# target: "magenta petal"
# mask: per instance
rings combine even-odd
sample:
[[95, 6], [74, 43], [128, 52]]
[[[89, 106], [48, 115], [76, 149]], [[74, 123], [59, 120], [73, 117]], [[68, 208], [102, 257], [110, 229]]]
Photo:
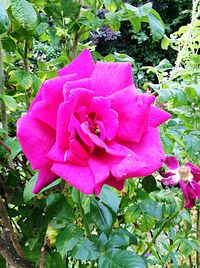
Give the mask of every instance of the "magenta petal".
[[191, 170], [191, 172], [195, 181], [198, 182], [200, 181], [200, 168], [196, 166], [189, 162], [188, 161], [185, 165], [185, 166], [189, 166]]
[[94, 191], [95, 183], [93, 174], [91, 170], [88, 166], [79, 166], [68, 163], [63, 164], [59, 163], [54, 163], [52, 169], [53, 172], [65, 180], [70, 184], [85, 194], [92, 194]]
[[86, 79], [77, 80], [68, 82], [64, 85], [63, 89], [64, 101], [68, 101], [69, 100], [69, 96], [70, 92], [72, 89], [81, 88], [86, 89], [91, 91], [91, 79], [89, 78], [84, 78]]
[[132, 174], [133, 177], [146, 176], [147, 176], [160, 169], [165, 159], [165, 157], [160, 138], [158, 129], [148, 127], [148, 132], [144, 133], [140, 141], [140, 143], [134, 143], [128, 142], [130, 143], [123, 143], [132, 150], [137, 156], [140, 160], [146, 164], [146, 167], [143, 168]]
[[185, 201], [185, 208], [189, 208], [192, 207], [190, 203], [190, 200], [188, 195], [187, 188], [185, 184], [181, 179], [179, 183], [181, 188], [184, 195]]
[[21, 118], [17, 121], [17, 136], [24, 152], [26, 156], [30, 162], [33, 169], [37, 169], [42, 168], [47, 164], [50, 162], [46, 156], [48, 152], [51, 148], [55, 142], [55, 132], [52, 128], [38, 120], [33, 119], [30, 115], [29, 113]]
[[35, 194], [39, 193], [43, 188], [47, 186], [58, 178], [58, 176], [50, 170], [52, 165], [52, 162], [49, 161], [49, 165], [45, 167], [40, 169], [38, 173], [38, 176], [37, 181], [34, 187], [33, 192]]
[[120, 191], [123, 190], [124, 186], [125, 180], [118, 180], [112, 176], [108, 176], [110, 177], [105, 181], [105, 184], [109, 185], [115, 188]]
[[41, 89], [40, 89], [37, 94], [36, 96], [32, 102], [29, 108], [28, 112], [30, 112], [35, 104], [36, 103], [39, 101], [42, 101], [42, 96]]
[[97, 62], [93, 73], [91, 77], [92, 89], [95, 93], [96, 96], [108, 96], [120, 90], [133, 84], [131, 65], [130, 63], [111, 63]]
[[73, 111], [72, 104], [70, 103], [62, 103], [59, 107], [57, 118], [56, 138], [56, 143], [58, 147], [65, 149], [68, 147], [70, 135], [70, 132], [68, 128], [70, 121], [71, 115]]
[[150, 113], [150, 126], [152, 127], [156, 127], [160, 125], [166, 121], [171, 117], [171, 115], [165, 111], [160, 109], [155, 106], [151, 106]]
[[40, 102], [35, 103], [31, 111], [31, 115], [32, 117], [41, 121], [49, 125], [50, 127], [55, 128], [56, 128], [57, 114], [57, 106], [55, 110], [55, 106], [51, 106], [47, 104], [43, 101], [38, 101]]
[[171, 170], [176, 170], [179, 166], [180, 168], [179, 163], [176, 157], [174, 156], [168, 156], [167, 158], [166, 156], [165, 162], [166, 166]]
[[54, 144], [48, 153], [47, 156], [51, 161], [64, 163], [65, 161], [66, 163], [66, 150], [64, 150], [56, 145], [57, 144]]
[[[123, 180], [117, 181], [116, 178], [114, 178], [111, 174], [106, 181], [104, 181], [104, 184], [106, 184], [115, 188], [120, 191], [123, 190], [124, 186], [125, 180]], [[98, 183], [100, 184], [96, 184], [95, 187], [95, 194], [98, 196], [100, 194], [103, 184], [103, 183]]]
[[165, 178], [167, 177], [163, 177], [161, 182], [165, 185], [171, 187], [176, 185], [180, 182], [178, 181], [177, 180], [175, 176], [168, 176], [170, 177]]
[[88, 163], [93, 173], [95, 181], [95, 184], [98, 184], [103, 182], [108, 178], [110, 173], [108, 165], [100, 159], [96, 158], [95, 156], [91, 156], [88, 160]]
[[[119, 139], [124, 140], [128, 140], [136, 142], [139, 142], [142, 135], [148, 124], [149, 111], [150, 107], [150, 103], [147, 102], [147, 98], [145, 98], [145, 103], [143, 100], [143, 96], [137, 94], [133, 86], [124, 89], [120, 91], [115, 93], [109, 97], [111, 101], [111, 106], [118, 114], [118, 121], [119, 123], [117, 135]], [[153, 99], [149, 96], [149, 98], [152, 103]]]
[[91, 54], [89, 50], [88, 49], [84, 49], [78, 57], [71, 62], [71, 63], [59, 70], [57, 72], [59, 76], [62, 76], [70, 74], [77, 74], [77, 79], [87, 78], [90, 77], [95, 67], [95, 63], [94, 62]]
[[128, 154], [124, 159], [117, 164], [112, 166], [111, 171], [112, 174], [115, 178], [120, 179], [130, 177], [136, 172], [141, 169], [146, 167], [148, 165], [144, 162], [140, 161], [136, 155], [134, 154]]
[[118, 127], [119, 124], [118, 119], [118, 113], [115, 111], [111, 109], [110, 108], [107, 112], [103, 113], [102, 114], [102, 121], [104, 125], [106, 133], [106, 136], [108, 141], [112, 141], [115, 137], [117, 133], [119, 128]]
[[196, 196], [197, 196], [199, 200], [200, 198], [200, 185], [194, 180], [190, 182], [191, 187], [194, 189], [195, 189]]
[[63, 96], [63, 86], [64, 86], [66, 82], [72, 81], [76, 79], [76, 75], [67, 75], [69, 76], [58, 77], [47, 80], [44, 82], [41, 88], [42, 100], [46, 102], [47, 104], [56, 106], [56, 107], [61, 103], [62, 103], [64, 99]]

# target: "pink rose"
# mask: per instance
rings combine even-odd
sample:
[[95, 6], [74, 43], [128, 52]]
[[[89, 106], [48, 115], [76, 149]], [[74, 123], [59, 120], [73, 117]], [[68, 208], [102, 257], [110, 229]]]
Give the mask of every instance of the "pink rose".
[[197, 167], [189, 162], [187, 162], [184, 166], [180, 166], [178, 161], [176, 157], [170, 156], [171, 157], [166, 157], [165, 163], [168, 168], [168, 171], [164, 173], [160, 172], [161, 176], [163, 177], [161, 182], [165, 185], [170, 186], [168, 187], [174, 186], [179, 184], [181, 188], [184, 195], [186, 201], [185, 204], [185, 208], [190, 208], [196, 205], [195, 204], [195, 203], [197, 196], [200, 200], [200, 186], [198, 183], [200, 180], [200, 168]]
[[59, 177], [62, 178], [85, 194], [99, 193], [104, 183], [115, 187], [121, 191], [126, 179], [131, 177], [146, 176], [159, 169], [165, 159], [157, 127], [170, 117], [168, 113], [152, 105], [155, 97], [147, 94], [138, 94], [133, 83], [131, 67], [130, 63], [109, 63], [99, 62], [95, 64], [89, 51], [85, 49], [73, 62], [58, 71], [58, 77], [45, 81], [41, 87], [27, 114], [17, 121], [17, 136], [24, 152], [31, 164], [32, 168], [39, 171], [38, 179], [33, 191], [37, 193], [43, 188]]

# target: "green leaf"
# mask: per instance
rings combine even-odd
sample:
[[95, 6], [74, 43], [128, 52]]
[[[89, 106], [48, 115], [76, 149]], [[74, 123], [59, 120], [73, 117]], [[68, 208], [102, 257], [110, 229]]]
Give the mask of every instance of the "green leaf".
[[58, 179], [56, 180], [41, 190], [41, 192], [43, 192], [49, 189], [50, 189], [55, 186], [61, 183], [62, 179]]
[[49, 24], [44, 22], [43, 22], [39, 24], [38, 25], [36, 28], [34, 32], [39, 36], [43, 35], [49, 27]]
[[92, 243], [89, 239], [85, 238], [82, 238], [79, 243], [75, 246], [71, 252], [71, 256], [76, 259], [85, 260], [94, 260], [98, 258], [100, 254], [98, 251], [98, 250], [94, 243]]
[[15, 86], [19, 89], [24, 90], [26, 90], [30, 88], [33, 82], [31, 75], [27, 72], [23, 70], [19, 69], [17, 70], [11, 71], [10, 74], [9, 83]]
[[117, 213], [120, 203], [120, 199], [117, 194], [113, 189], [114, 188], [104, 185], [102, 188], [101, 192], [99, 196], [99, 198], [115, 212]]
[[2, 4], [0, 2], [0, 35], [1, 35], [8, 31], [9, 30], [11, 23], [10, 25], [10, 20], [6, 11]]
[[12, 158], [14, 159], [22, 149], [21, 148], [20, 144], [19, 143], [16, 139], [17, 138], [9, 138], [5, 140], [6, 145], [7, 144], [11, 151]]
[[131, 244], [137, 245], [137, 240], [136, 236], [131, 233], [125, 229], [117, 229], [112, 231], [109, 237], [109, 240], [106, 245], [106, 249], [113, 248], [126, 248]]
[[16, 48], [16, 45], [13, 39], [9, 37], [6, 37], [2, 38], [2, 45], [4, 50], [8, 52], [14, 52]]
[[69, 224], [65, 229], [59, 232], [59, 234], [56, 239], [56, 247], [59, 252], [62, 256], [63, 258], [67, 253], [68, 251], [73, 249], [75, 245], [79, 242], [80, 238], [82, 238], [84, 233], [84, 231], [80, 228], [73, 224]]
[[163, 59], [156, 67], [157, 70], [161, 72], [172, 69], [173, 66], [172, 65], [167, 59]]
[[50, 268], [54, 267], [59, 268], [66, 268], [66, 263], [58, 252], [48, 252], [46, 255], [46, 257], [45, 268]]
[[28, 1], [24, 0], [11, 0], [11, 7], [12, 13], [14, 17], [20, 25], [24, 28], [28, 30], [34, 30], [38, 24], [38, 18], [37, 13], [33, 7]]
[[151, 216], [147, 214], [144, 214], [142, 220], [140, 227], [141, 231], [146, 232], [152, 229], [153, 229], [155, 222], [154, 218]]
[[149, 215], [154, 217], [158, 219], [161, 219], [162, 217], [162, 205], [158, 202], [155, 201], [149, 197], [150, 198], [145, 199], [141, 201], [140, 202], [139, 206], [141, 211], [144, 212]]
[[75, 17], [79, 14], [81, 5], [78, 3], [72, 0], [61, 0], [61, 4], [63, 11], [64, 16], [70, 18]]
[[198, 154], [200, 150], [200, 138], [198, 136], [194, 135], [184, 135], [185, 147], [189, 154], [192, 155], [198, 155]]
[[157, 185], [156, 186], [156, 181], [154, 177], [151, 175], [150, 176], [144, 177], [142, 181], [142, 185], [145, 190], [146, 191], [150, 193], [151, 192], [155, 190]]
[[133, 223], [137, 222], [137, 221], [141, 215], [141, 211], [139, 207], [136, 203], [132, 203], [134, 204], [131, 204], [131, 207], [130, 205], [125, 213], [125, 222], [128, 223]]
[[152, 9], [150, 13], [147, 15], [148, 17], [149, 22], [152, 35], [153, 39], [156, 41], [160, 40], [163, 36], [165, 31], [165, 27], [163, 22], [160, 16], [156, 11]]
[[0, 98], [5, 104], [8, 108], [9, 110], [14, 111], [17, 109], [17, 103], [13, 97], [8, 95], [0, 95]]
[[113, 224], [113, 220], [111, 212], [109, 210], [105, 205], [98, 201], [94, 200], [92, 200], [90, 212], [90, 215], [93, 222], [100, 230], [106, 233], [107, 232], [111, 229]]
[[152, 9], [152, 3], [147, 3], [139, 7], [136, 7], [131, 5], [127, 3], [125, 3], [125, 6], [127, 10], [132, 12], [133, 14], [134, 15], [139, 18], [140, 18], [144, 17], [148, 15]]
[[162, 143], [165, 153], [170, 154], [172, 154], [174, 146], [174, 141], [172, 140], [170, 135], [165, 134], [161, 136]]
[[171, 43], [171, 39], [166, 36], [162, 39], [161, 46], [161, 48], [165, 50], [167, 50], [169, 46]]
[[32, 191], [34, 187], [37, 180], [38, 174], [37, 172], [26, 184], [23, 194], [23, 198], [25, 202], [27, 202], [31, 200], [35, 195]]
[[11, 0], [0, 0], [0, 5], [2, 5], [4, 9], [6, 9], [10, 6]]
[[113, 249], [109, 249], [105, 254], [105, 255], [100, 257], [99, 260], [98, 267], [101, 268], [147, 268], [147, 265], [145, 261], [142, 257], [137, 254], [127, 250]]

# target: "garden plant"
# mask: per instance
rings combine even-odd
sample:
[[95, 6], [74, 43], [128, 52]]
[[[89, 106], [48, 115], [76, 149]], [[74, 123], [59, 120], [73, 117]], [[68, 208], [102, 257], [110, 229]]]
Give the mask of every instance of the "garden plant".
[[0, 268], [64, 268], [68, 267], [131, 268], [200, 268], [200, 78], [200, 0], [187, 1], [175, 0], [169, 1], [115, 0], [0, 0]]

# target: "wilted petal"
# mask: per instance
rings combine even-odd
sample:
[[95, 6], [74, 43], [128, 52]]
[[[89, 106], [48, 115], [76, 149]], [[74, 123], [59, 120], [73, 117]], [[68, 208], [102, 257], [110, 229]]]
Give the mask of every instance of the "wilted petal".
[[166, 166], [171, 170], [175, 170], [180, 167], [179, 164], [179, 163], [176, 157], [174, 156], [168, 156], [167, 158], [166, 156], [165, 162]]
[[189, 166], [191, 170], [191, 172], [195, 181], [198, 182], [200, 181], [200, 168], [199, 168], [191, 163], [189, 162], [188, 161], [185, 165], [185, 166]]

